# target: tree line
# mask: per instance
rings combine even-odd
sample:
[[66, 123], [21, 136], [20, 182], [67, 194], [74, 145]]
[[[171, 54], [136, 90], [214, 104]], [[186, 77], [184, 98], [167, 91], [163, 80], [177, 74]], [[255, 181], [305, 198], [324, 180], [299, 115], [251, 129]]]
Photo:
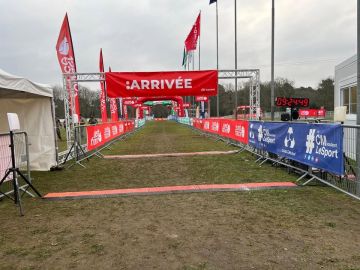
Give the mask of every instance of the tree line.
[[[288, 97], [309, 98], [310, 102], [309, 108], [317, 109], [323, 107], [329, 111], [334, 111], [334, 80], [331, 78], [327, 78], [322, 80], [315, 89], [311, 87], [294, 87], [295, 83], [283, 78], [278, 78], [275, 82], [275, 86], [274, 97]], [[224, 85], [219, 85], [219, 112], [220, 116], [228, 115], [232, 114], [235, 107], [235, 90], [233, 84], [226, 84]], [[260, 84], [260, 105], [263, 112], [271, 112], [271, 86], [270, 82], [264, 82]], [[237, 92], [237, 102], [238, 106], [243, 105], [249, 105], [250, 89], [250, 84], [245, 84], [240, 87]], [[215, 117], [216, 111], [216, 96], [210, 98], [211, 106], [211, 115]], [[284, 108], [279, 108], [278, 111], [286, 109]]]
[[[318, 108], [323, 107], [329, 111], [334, 111], [334, 80], [331, 78], [322, 79], [315, 89], [311, 87], [294, 87], [294, 82], [284, 78], [278, 78], [275, 82], [275, 97], [289, 97], [310, 98], [310, 108]], [[101, 117], [100, 106], [100, 90], [95, 91], [83, 86], [79, 86], [79, 98], [81, 113], [83, 117], [88, 118], [92, 116], [99, 118]], [[220, 116], [232, 115], [235, 107], [235, 91], [233, 83], [227, 84], [219, 84], [219, 110]], [[262, 82], [260, 85], [260, 105], [263, 112], [269, 112], [271, 109], [271, 103], [270, 99], [271, 87], [270, 82]], [[56, 117], [60, 118], [64, 118], [64, 109], [63, 90], [61, 86], [53, 86], [54, 93], [55, 111]], [[246, 83], [238, 87], [237, 96], [237, 102], [238, 106], [243, 105], [249, 105], [249, 99], [250, 85]], [[160, 105], [158, 105], [153, 108], [154, 117], [166, 117], [170, 110]], [[211, 116], [216, 116], [216, 96], [210, 98], [211, 109]], [[134, 109], [128, 106], [129, 117], [134, 117], [135, 113]], [[108, 117], [110, 117], [109, 103], [107, 106], [108, 113]]]

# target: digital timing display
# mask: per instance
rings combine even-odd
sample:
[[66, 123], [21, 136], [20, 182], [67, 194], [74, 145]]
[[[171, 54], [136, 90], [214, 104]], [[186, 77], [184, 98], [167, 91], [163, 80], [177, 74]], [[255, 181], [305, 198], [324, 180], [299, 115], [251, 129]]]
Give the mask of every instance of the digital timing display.
[[291, 98], [281, 97], [277, 97], [276, 100], [276, 106], [281, 107], [308, 107], [309, 105], [309, 98]]

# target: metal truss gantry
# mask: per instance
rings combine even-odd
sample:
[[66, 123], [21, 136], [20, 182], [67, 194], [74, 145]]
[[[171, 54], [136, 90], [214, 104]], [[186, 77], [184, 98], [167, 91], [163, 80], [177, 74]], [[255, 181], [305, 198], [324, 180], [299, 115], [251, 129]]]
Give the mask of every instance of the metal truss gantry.
[[239, 70], [218, 70], [218, 79], [236, 79], [234, 78], [242, 79], [250, 79], [250, 90], [249, 97], [250, 103], [249, 101], [250, 110], [249, 115], [250, 113], [250, 119], [254, 120], [258, 120], [261, 116], [260, 101], [260, 69], [243, 69]]
[[71, 74], [63, 74], [63, 95], [64, 101], [65, 121], [67, 144], [67, 149], [69, 150], [71, 146], [74, 142], [74, 136], [75, 132], [74, 131], [76, 123], [73, 123], [74, 115], [76, 110], [75, 106], [75, 87], [80, 82], [98, 82], [105, 81], [105, 73], [75, 73]]
[[[74, 142], [74, 130], [76, 123], [74, 126], [72, 119], [74, 119], [75, 103], [75, 91], [74, 86], [81, 82], [98, 82], [105, 81], [105, 73], [96, 72], [94, 73], [83, 73], [63, 74], [63, 87], [65, 115], [65, 121], [68, 150]], [[242, 79], [250, 79], [250, 112], [249, 112], [251, 119], [255, 119], [253, 118], [259, 119], [261, 110], [260, 109], [260, 69], [243, 69], [239, 70], [218, 70], [218, 79], [233, 79], [237, 78]]]

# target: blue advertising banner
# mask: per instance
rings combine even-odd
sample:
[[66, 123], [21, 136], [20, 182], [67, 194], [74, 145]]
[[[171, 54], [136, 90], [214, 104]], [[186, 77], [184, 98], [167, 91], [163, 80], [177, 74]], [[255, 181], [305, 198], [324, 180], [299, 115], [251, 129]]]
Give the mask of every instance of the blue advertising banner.
[[281, 140], [281, 135], [286, 128], [286, 123], [275, 123], [255, 121], [250, 121], [249, 130], [249, 144], [259, 149], [274, 153], [277, 153], [277, 149], [279, 144], [279, 140]]
[[291, 159], [310, 166], [322, 169], [340, 175], [344, 174], [343, 145], [343, 130], [341, 125], [323, 124], [291, 123], [278, 123], [250, 121], [249, 136], [249, 144], [257, 148]]

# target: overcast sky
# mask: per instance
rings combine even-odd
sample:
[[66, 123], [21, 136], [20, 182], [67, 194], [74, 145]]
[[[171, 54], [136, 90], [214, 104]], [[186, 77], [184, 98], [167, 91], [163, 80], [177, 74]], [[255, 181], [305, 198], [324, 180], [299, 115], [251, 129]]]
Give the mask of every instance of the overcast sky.
[[[216, 69], [216, 51], [215, 4], [208, 6], [209, 0], [67, 0], [60, 1], [29, 0], [0, 0], [0, 68], [12, 74], [20, 75], [41, 83], [61, 84], [60, 68], [57, 61], [55, 46], [64, 15], [68, 13], [73, 40], [78, 72], [98, 72], [99, 50], [103, 48], [105, 66], [111, 66], [113, 71], [141, 71], [182, 70], [181, 66], [184, 41], [194, 22], [199, 11], [202, 10], [201, 33], [201, 69]], [[356, 53], [356, 1], [322, 0], [276, 0], [275, 77], [285, 77], [295, 82], [296, 86], [311, 86], [316, 87], [320, 80], [334, 75], [335, 65]], [[271, 0], [237, 0], [238, 10], [238, 68], [260, 68], [262, 82], [270, 80], [271, 40]], [[234, 69], [234, 0], [219, 0], [219, 69]], [[92, 88], [97, 89], [95, 83]]]

